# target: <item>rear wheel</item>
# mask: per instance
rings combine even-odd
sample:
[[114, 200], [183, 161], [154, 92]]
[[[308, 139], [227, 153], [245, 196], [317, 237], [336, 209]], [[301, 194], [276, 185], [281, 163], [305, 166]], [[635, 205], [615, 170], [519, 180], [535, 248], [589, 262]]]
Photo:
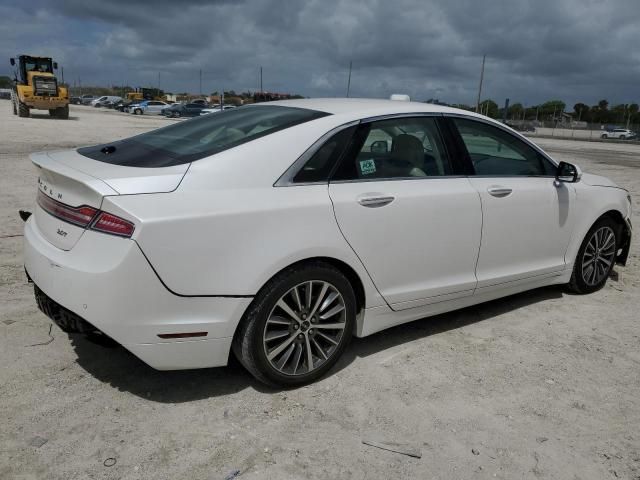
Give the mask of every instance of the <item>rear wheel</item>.
[[12, 101], [12, 106], [13, 114], [16, 115], [18, 114], [17, 109], [15, 101]]
[[23, 103], [18, 100], [18, 116], [24, 118], [29, 117], [30, 111], [29, 107]]
[[143, 113], [141, 109], [135, 109], [134, 112], [134, 114], [139, 115], [141, 115]]
[[608, 137], [608, 135], [606, 134], [602, 134], [601, 137], [603, 139], [607, 139]]
[[233, 351], [242, 364], [260, 381], [273, 386], [299, 386], [315, 381], [327, 372], [336, 362], [350, 341], [356, 314], [355, 294], [347, 278], [331, 265], [321, 262], [293, 266], [277, 275], [263, 287], [248, 310], [234, 338]]
[[621, 140], [623, 140], [627, 137], [625, 135], [621, 135], [619, 138]]
[[610, 218], [604, 217], [597, 221], [591, 228], [584, 239], [577, 256], [569, 286], [576, 293], [586, 294], [599, 290], [604, 286], [614, 266], [620, 235], [620, 226]]

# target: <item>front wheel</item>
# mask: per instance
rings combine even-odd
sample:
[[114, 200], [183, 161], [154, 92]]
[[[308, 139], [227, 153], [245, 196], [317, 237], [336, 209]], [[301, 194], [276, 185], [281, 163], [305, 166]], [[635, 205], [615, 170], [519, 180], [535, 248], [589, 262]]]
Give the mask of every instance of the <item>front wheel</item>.
[[608, 137], [608, 135], [606, 134], [604, 134], [602, 135], [601, 136], [602, 139], [607, 139]]
[[134, 114], [139, 115], [141, 115], [143, 113], [141, 109], [135, 109], [134, 112]]
[[64, 119], [68, 119], [69, 117], [69, 107], [67, 104], [66, 106], [57, 108], [56, 111], [57, 118]]
[[18, 116], [24, 118], [29, 117], [30, 111], [29, 107], [23, 103], [19, 101], [18, 102]]
[[292, 267], [280, 273], [263, 287], [248, 309], [234, 338], [233, 349], [236, 356], [249, 372], [262, 382], [274, 386], [299, 386], [315, 381], [327, 372], [336, 362], [345, 349], [351, 338], [356, 314], [355, 294], [349, 280], [338, 270], [322, 261]]
[[583, 294], [595, 292], [603, 287], [612, 270], [615, 263], [620, 234], [620, 227], [612, 219], [605, 217], [597, 221], [591, 228], [584, 239], [577, 256], [569, 286], [574, 292]]
[[624, 135], [622, 135], [618, 138], [621, 140], [625, 140], [626, 136]]

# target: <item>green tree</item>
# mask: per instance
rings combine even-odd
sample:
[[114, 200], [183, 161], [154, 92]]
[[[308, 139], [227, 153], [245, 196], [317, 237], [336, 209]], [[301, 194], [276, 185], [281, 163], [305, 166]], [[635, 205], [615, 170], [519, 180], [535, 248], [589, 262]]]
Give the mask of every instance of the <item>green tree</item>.
[[521, 119], [524, 109], [523, 105], [520, 103], [515, 103], [511, 105], [510, 105], [508, 109], [508, 116], [512, 119]]
[[0, 88], [12, 88], [13, 84], [13, 82], [11, 78], [7, 76], [0, 76]]
[[577, 120], [588, 121], [590, 112], [590, 109], [588, 105], [579, 102], [574, 105], [573, 109]]
[[480, 113], [492, 118], [498, 118], [499, 114], [499, 108], [496, 102], [490, 99], [486, 99], [480, 103]]

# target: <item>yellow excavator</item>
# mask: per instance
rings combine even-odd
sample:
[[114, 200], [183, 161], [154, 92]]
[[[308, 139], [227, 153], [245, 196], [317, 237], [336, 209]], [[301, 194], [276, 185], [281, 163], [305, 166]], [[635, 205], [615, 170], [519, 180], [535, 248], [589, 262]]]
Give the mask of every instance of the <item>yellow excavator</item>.
[[29, 117], [30, 109], [48, 110], [50, 115], [55, 118], [68, 119], [69, 115], [69, 97], [67, 89], [59, 85], [54, 72], [58, 64], [48, 57], [41, 57], [26, 55], [21, 55], [10, 59], [11, 65], [15, 67], [14, 85], [12, 92], [13, 114], [22, 117]]

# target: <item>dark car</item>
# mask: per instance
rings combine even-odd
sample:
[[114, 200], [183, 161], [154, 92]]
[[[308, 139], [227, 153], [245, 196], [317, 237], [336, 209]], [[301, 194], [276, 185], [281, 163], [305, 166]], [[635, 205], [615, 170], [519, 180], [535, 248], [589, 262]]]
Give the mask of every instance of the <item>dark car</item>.
[[162, 115], [166, 116], [170, 118], [185, 117], [192, 117], [199, 116], [202, 109], [207, 108], [206, 104], [199, 103], [195, 103], [181, 104], [177, 103], [165, 108], [161, 110]]
[[81, 97], [77, 96], [72, 96], [70, 99], [70, 103], [73, 104], [78, 105], [82, 103], [82, 101]]

